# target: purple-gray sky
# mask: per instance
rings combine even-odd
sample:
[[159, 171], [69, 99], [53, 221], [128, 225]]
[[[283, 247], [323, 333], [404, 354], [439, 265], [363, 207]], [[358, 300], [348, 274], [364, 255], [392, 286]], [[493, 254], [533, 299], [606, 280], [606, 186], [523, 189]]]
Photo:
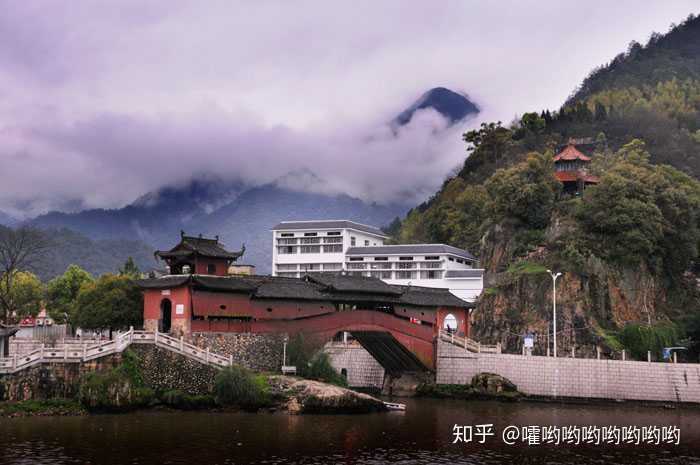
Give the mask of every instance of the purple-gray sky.
[[[119, 207], [162, 185], [183, 182], [196, 173], [214, 173], [255, 183], [268, 182], [295, 170], [310, 170], [325, 181], [302, 186], [325, 191], [342, 191], [373, 201], [419, 201], [429, 195], [465, 156], [460, 132], [485, 120], [511, 120], [515, 114], [545, 108], [556, 109], [593, 67], [609, 61], [633, 39], [644, 43], [652, 31], [663, 32], [699, 8], [695, 1], [654, 2], [468, 1], [270, 1], [250, 2], [218, 1], [130, 0], [112, 1], [0, 1], [0, 209], [22, 217], [56, 208]], [[439, 85], [467, 93], [484, 110], [478, 119], [445, 131], [434, 131], [445, 124], [435, 113], [424, 112], [395, 138], [384, 124], [429, 88]]]

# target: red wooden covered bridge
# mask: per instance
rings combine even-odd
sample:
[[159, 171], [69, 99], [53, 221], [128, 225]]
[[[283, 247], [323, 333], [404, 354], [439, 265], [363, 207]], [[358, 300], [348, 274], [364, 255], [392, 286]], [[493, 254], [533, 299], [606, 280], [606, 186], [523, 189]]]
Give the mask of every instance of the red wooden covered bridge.
[[[388, 371], [413, 371], [435, 367], [437, 337], [446, 317], [457, 323], [456, 334], [464, 337], [469, 335], [469, 303], [458, 298], [445, 289], [390, 285], [376, 278], [323, 273], [311, 274], [299, 279], [267, 276], [226, 276], [227, 264], [234, 259], [228, 251], [224, 257], [201, 256], [197, 249], [199, 238], [189, 238], [183, 235], [183, 241], [163, 257], [174, 257], [168, 264], [179, 273], [138, 281], [144, 292], [144, 325], [146, 330], [158, 330], [187, 338], [193, 334], [207, 332], [304, 334], [306, 338], [325, 341], [344, 331], [351, 333]], [[216, 247], [210, 242], [205, 244], [208, 255], [216, 255]], [[183, 274], [182, 260], [192, 265], [184, 269], [198, 272]], [[206, 263], [211, 274], [204, 273], [200, 263]]]

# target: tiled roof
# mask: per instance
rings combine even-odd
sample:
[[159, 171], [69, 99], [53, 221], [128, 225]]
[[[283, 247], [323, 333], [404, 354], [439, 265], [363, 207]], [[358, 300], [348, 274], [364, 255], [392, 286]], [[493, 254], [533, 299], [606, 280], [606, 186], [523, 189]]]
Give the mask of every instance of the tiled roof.
[[401, 302], [409, 305], [424, 306], [439, 306], [462, 307], [467, 307], [471, 308], [475, 305], [464, 301], [453, 294], [448, 289], [440, 288], [434, 288], [411, 286], [404, 287], [401, 297]]
[[554, 157], [554, 162], [563, 161], [571, 161], [576, 160], [589, 161], [592, 159], [585, 155], [578, 150], [574, 145], [570, 144], [565, 147], [561, 152]]
[[368, 293], [394, 295], [400, 295], [401, 291], [377, 278], [354, 275], [348, 275], [337, 273], [321, 273], [319, 274], [307, 275], [302, 279], [322, 285], [328, 291]]
[[383, 237], [389, 237], [388, 235], [376, 227], [348, 220], [319, 220], [317, 221], [284, 221], [279, 223], [272, 228], [273, 231], [280, 230], [304, 230], [308, 229], [312, 230], [331, 229], [353, 229], [372, 234]]
[[390, 285], [376, 278], [344, 275], [324, 274], [320, 275], [307, 276], [303, 279], [266, 276], [229, 276], [223, 277], [203, 275], [176, 275], [140, 280], [136, 282], [142, 289], [167, 289], [191, 283], [195, 288], [221, 292], [245, 293], [255, 299], [285, 299], [336, 302], [368, 302], [392, 304], [400, 304], [429, 307], [444, 306], [469, 307], [471, 304], [458, 298], [445, 289]]
[[162, 258], [175, 258], [186, 257], [194, 255], [217, 258], [225, 258], [234, 260], [242, 256], [245, 250], [245, 245], [242, 250], [237, 252], [231, 252], [225, 249], [221, 243], [219, 243], [218, 238], [213, 239], [200, 237], [187, 236], [183, 234], [181, 236], [181, 242], [172, 249], [168, 251], [156, 251], [156, 255]]
[[455, 247], [443, 244], [407, 244], [405, 245], [388, 245], [380, 246], [352, 247], [348, 248], [346, 255], [355, 255], [359, 256], [364, 255], [430, 255], [449, 254], [470, 260], [477, 260], [472, 254], [465, 250]]
[[478, 278], [482, 277], [484, 273], [484, 269], [467, 269], [463, 270], [447, 270], [445, 273], [445, 278]]
[[140, 287], [146, 289], [164, 289], [178, 287], [190, 281], [190, 275], [167, 275], [162, 277], [136, 280], [136, 284]]

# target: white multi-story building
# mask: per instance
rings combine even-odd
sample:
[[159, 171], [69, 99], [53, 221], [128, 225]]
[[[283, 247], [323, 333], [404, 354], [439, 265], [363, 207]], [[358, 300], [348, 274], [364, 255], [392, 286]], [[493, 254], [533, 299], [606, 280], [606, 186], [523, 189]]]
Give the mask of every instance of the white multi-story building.
[[407, 245], [392, 245], [361, 247], [351, 247], [346, 252], [346, 268], [348, 273], [355, 273], [379, 278], [390, 284], [445, 288], [464, 300], [473, 301], [480, 295], [483, 289], [483, 269], [475, 268], [477, 261], [475, 257], [465, 250], [443, 244], [409, 244]]
[[350, 247], [363, 246], [379, 246], [383, 245], [388, 236], [379, 229], [368, 225], [345, 220], [324, 220], [322, 221], [291, 221], [281, 222], [273, 228], [273, 246], [272, 275], [277, 276], [300, 277], [308, 273], [319, 272], [339, 272], [345, 270], [345, 253]]
[[384, 240], [389, 238], [378, 228], [346, 220], [328, 220], [324, 221], [303, 221], [281, 222], [273, 228], [273, 250], [272, 273], [277, 276], [300, 277], [308, 273], [342, 272], [380, 278], [390, 284], [448, 288], [452, 293], [465, 300], [472, 301], [479, 296], [483, 288], [483, 269], [475, 268], [476, 258], [466, 251], [449, 245], [435, 244], [384, 245]]

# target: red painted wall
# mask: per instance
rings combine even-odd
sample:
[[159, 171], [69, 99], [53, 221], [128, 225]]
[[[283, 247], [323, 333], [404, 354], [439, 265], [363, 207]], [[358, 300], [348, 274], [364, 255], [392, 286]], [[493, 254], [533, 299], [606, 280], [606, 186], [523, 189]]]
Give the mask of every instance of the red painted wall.
[[[228, 272], [228, 261], [225, 259], [210, 258], [202, 257], [196, 257], [194, 266], [196, 274], [212, 274], [220, 276], [226, 276]], [[215, 265], [216, 269], [214, 273], [210, 273], [208, 270], [208, 265]]]
[[267, 299], [263, 300], [251, 300], [248, 294], [199, 291], [193, 291], [193, 311], [195, 316], [217, 316], [250, 317], [256, 319], [292, 319], [318, 315], [335, 311], [335, 307], [330, 301], [326, 302], [282, 300]]
[[470, 331], [469, 310], [465, 308], [446, 308], [442, 307], [437, 309], [437, 324], [435, 327], [435, 334], [437, 337], [437, 331], [443, 329], [445, 317], [449, 314], [454, 315], [457, 321], [457, 335], [461, 337], [469, 337]]
[[[191, 311], [190, 292], [187, 286], [163, 290], [159, 289], [148, 289], [144, 291], [144, 320], [157, 320], [161, 317], [160, 312], [162, 300], [168, 298], [172, 304], [172, 320], [179, 319], [191, 319], [192, 316]], [[178, 303], [183, 305], [183, 313], [178, 315], [176, 311]]]

